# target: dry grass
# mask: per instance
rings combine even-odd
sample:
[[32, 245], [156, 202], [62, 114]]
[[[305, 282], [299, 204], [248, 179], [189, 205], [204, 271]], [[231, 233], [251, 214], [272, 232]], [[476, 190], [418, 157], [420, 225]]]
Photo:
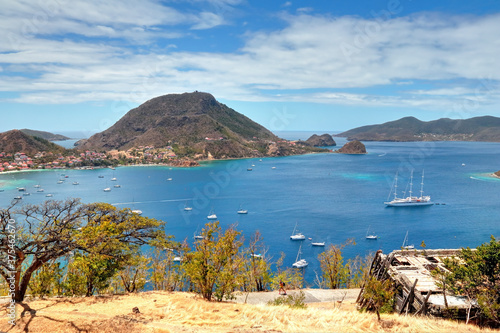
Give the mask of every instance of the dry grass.
[[[379, 323], [374, 314], [364, 314], [357, 312], [352, 304], [344, 304], [339, 308], [333, 303], [321, 303], [309, 304], [307, 309], [293, 309], [273, 306], [206, 302], [193, 294], [185, 293], [147, 292], [143, 293], [105, 297], [79, 298], [56, 298], [28, 302], [29, 307], [37, 312], [26, 312], [21, 318], [21, 312], [26, 309], [17, 305], [17, 325], [11, 328], [6, 319], [0, 321], [0, 331], [11, 332], [123, 332], [153, 332], [157, 333], [178, 332], [488, 332], [471, 325], [429, 318], [383, 315], [383, 321]], [[139, 307], [140, 313], [135, 315], [132, 311], [133, 307]], [[5, 305], [1, 311], [5, 313]]]

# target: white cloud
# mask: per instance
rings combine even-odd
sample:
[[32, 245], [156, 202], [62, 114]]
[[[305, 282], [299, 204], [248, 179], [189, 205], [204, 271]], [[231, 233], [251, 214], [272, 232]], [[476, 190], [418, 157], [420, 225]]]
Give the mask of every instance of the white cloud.
[[[66, 103], [94, 100], [121, 99], [140, 103], [152, 97], [167, 93], [200, 90], [212, 92], [219, 98], [250, 101], [287, 100], [347, 105], [425, 108], [437, 110], [453, 106], [473, 97], [483, 105], [499, 105], [500, 64], [497, 60], [500, 48], [495, 32], [500, 28], [500, 15], [454, 17], [424, 14], [383, 20], [312, 15], [289, 15], [282, 17], [288, 24], [282, 30], [247, 32], [243, 48], [231, 53], [203, 52], [186, 52], [165, 40], [185, 36], [189, 31], [171, 31], [165, 27], [178, 24], [196, 29], [206, 29], [227, 23], [223, 15], [201, 10], [197, 15], [181, 13], [151, 0], [140, 5], [128, 0], [129, 8], [120, 2], [105, 2], [68, 3], [62, 8], [52, 8], [50, 23], [39, 19], [36, 29], [22, 28], [27, 23], [19, 19], [31, 13], [25, 1], [9, 2], [0, 24], [5, 33], [0, 36], [0, 62], [4, 63], [0, 91], [20, 92], [20, 97], [15, 101], [35, 103]], [[386, 85], [407, 89], [392, 94], [352, 93], [348, 89], [378, 87]], [[128, 39], [128, 43], [104, 43], [98, 37]], [[241, 2], [236, 0], [212, 0], [211, 4], [234, 5]], [[147, 47], [149, 41], [166, 45], [161, 51]], [[63, 32], [94, 38], [69, 38]], [[489, 87], [476, 93], [484, 79]], [[49, 39], [58, 33], [62, 38]], [[419, 86], [422, 81], [431, 89]], [[8, 72], [15, 72], [17, 76], [7, 76]], [[315, 93], [316, 88], [328, 92]], [[82, 12], [89, 13], [82, 21]], [[25, 78], [17, 73], [29, 73]], [[117, 14], [114, 7], [120, 8]]]

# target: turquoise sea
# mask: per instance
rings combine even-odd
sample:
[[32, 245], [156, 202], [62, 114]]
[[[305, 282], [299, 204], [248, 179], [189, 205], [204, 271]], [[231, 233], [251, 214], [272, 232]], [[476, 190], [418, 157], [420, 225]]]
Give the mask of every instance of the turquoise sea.
[[[207, 220], [207, 216], [213, 208], [223, 228], [235, 223], [247, 238], [258, 229], [262, 233], [267, 249], [266, 255], [278, 260], [281, 250], [286, 254], [285, 265], [291, 266], [302, 243], [302, 257], [310, 263], [305, 270], [306, 281], [313, 287], [315, 273], [320, 271], [317, 255], [324, 249], [310, 246], [311, 240], [291, 241], [289, 237], [296, 224], [301, 232], [315, 241], [324, 241], [328, 244], [340, 244], [351, 238], [356, 239], [356, 245], [345, 248], [346, 257], [363, 256], [380, 248], [386, 253], [400, 248], [407, 231], [409, 240], [418, 249], [423, 240], [428, 249], [473, 247], [489, 241], [490, 235], [500, 236], [500, 180], [489, 175], [500, 168], [500, 143], [446, 142], [399, 143], [383, 142], [366, 142], [367, 155], [317, 154], [277, 158], [248, 159], [208, 162], [197, 168], [173, 168], [162, 166], [85, 170], [49, 170], [0, 174], [0, 207], [6, 207], [15, 196], [22, 195], [16, 188], [24, 186], [31, 195], [23, 196], [22, 203], [38, 203], [48, 199], [62, 200], [68, 197], [79, 197], [85, 202], [105, 201], [117, 206], [143, 210], [144, 215], [167, 221], [166, 231], [180, 241], [187, 239], [192, 242], [194, 233], [199, 232]], [[421, 173], [425, 169], [424, 193], [441, 205], [415, 208], [388, 208], [382, 203], [388, 199], [396, 170], [399, 174], [399, 190], [405, 189], [411, 170], [414, 170], [414, 194], [419, 194]], [[379, 240], [365, 240], [368, 227], [379, 236]], [[246, 215], [236, 214], [240, 205], [249, 211]], [[190, 213], [183, 210], [186, 202], [194, 208]], [[61, 174], [67, 175], [64, 183], [58, 184]], [[336, 138], [339, 148], [346, 139]], [[39, 185], [45, 192], [38, 192], [34, 185]], [[110, 186], [111, 192], [102, 191]]]

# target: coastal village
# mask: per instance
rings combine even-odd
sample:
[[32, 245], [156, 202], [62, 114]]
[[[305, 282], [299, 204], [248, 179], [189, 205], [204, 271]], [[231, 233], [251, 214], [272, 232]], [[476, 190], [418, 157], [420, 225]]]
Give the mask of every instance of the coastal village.
[[77, 168], [84, 168], [103, 167], [124, 164], [150, 164], [173, 163], [179, 160], [177, 156], [170, 145], [165, 148], [156, 148], [152, 146], [142, 146], [135, 149], [130, 149], [126, 151], [110, 151], [105, 153], [93, 151], [77, 152], [70, 150], [68, 154], [48, 152], [39, 152], [32, 156], [22, 152], [17, 152], [13, 154], [0, 152], [0, 172], [36, 169], [54, 169]]

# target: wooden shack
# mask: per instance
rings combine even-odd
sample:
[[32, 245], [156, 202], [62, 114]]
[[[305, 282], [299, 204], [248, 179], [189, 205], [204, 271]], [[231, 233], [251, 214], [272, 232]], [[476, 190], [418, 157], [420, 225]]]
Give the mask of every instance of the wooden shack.
[[[399, 313], [413, 313], [427, 315], [441, 316], [453, 309], [456, 317], [466, 319], [475, 306], [475, 301], [470, 301], [464, 296], [454, 295], [448, 291], [444, 294], [442, 289], [436, 284], [436, 279], [431, 275], [431, 271], [436, 269], [447, 271], [443, 263], [443, 258], [457, 257], [461, 250], [456, 249], [442, 249], [440, 250], [400, 250], [394, 251], [387, 255], [383, 254], [381, 250], [377, 251], [370, 269], [370, 275], [380, 280], [391, 279], [396, 289], [394, 308]], [[363, 287], [358, 297], [358, 304], [362, 307], [371, 307], [362, 296], [364, 291]]]

